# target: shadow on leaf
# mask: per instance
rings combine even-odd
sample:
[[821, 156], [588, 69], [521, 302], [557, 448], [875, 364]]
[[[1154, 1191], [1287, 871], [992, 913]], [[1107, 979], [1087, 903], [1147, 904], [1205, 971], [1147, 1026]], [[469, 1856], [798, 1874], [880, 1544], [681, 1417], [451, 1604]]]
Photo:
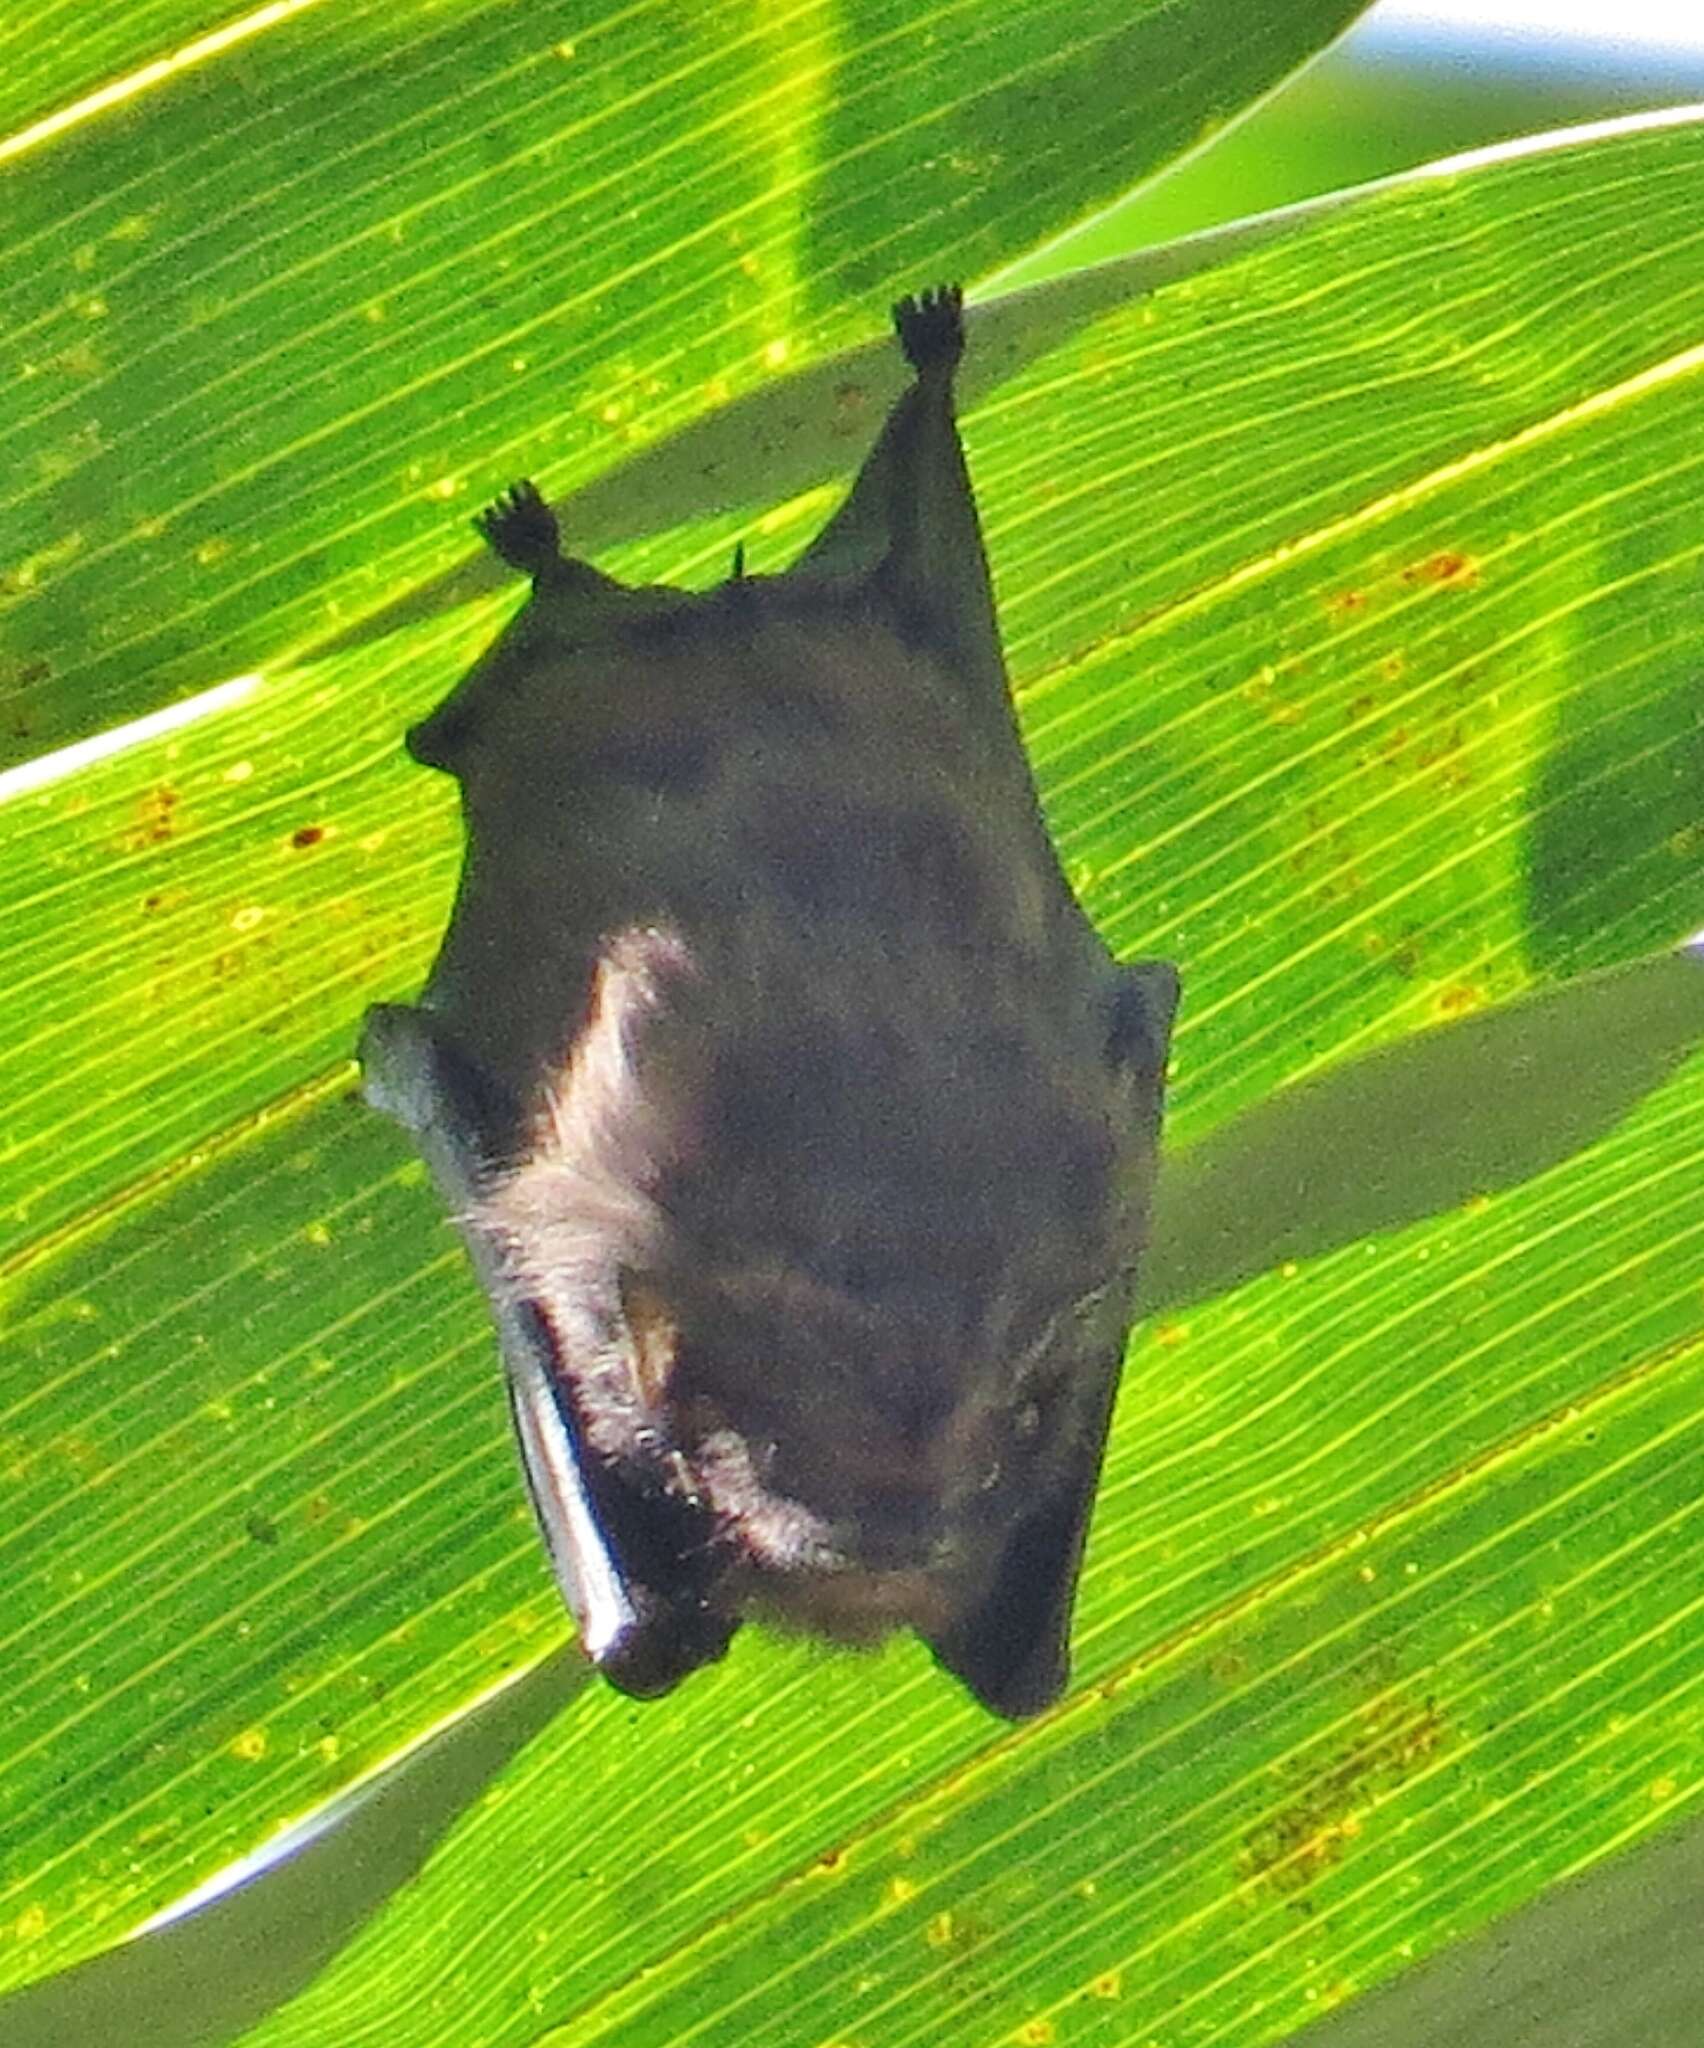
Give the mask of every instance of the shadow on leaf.
[[369, 1784], [348, 1794], [318, 1816], [304, 1846], [206, 1905], [0, 2003], [0, 2038], [11, 2048], [129, 2048], [143, 2040], [159, 2048], [209, 2048], [236, 2038], [309, 1984], [379, 1908], [416, 1875], [452, 1824], [529, 1741], [593, 1679], [590, 1668], [569, 1645]]
[[1142, 1295], [1147, 1314], [1167, 1311], [1216, 1295], [1285, 1261], [1306, 1259], [1525, 1183], [1601, 1140], [1704, 1039], [1704, 961], [1685, 951], [1663, 954], [1404, 1039], [1275, 1094], [1162, 1166]]

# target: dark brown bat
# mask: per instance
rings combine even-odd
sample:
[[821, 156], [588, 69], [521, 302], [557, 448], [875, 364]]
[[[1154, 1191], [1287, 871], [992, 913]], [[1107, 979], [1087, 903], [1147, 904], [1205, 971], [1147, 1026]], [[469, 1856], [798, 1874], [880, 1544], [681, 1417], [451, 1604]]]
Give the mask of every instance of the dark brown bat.
[[533, 579], [531, 600], [438, 710], [407, 736], [413, 758], [459, 778], [468, 843], [455, 909], [420, 1006], [372, 1009], [362, 1047], [368, 1098], [411, 1129], [461, 1222], [495, 1309], [524, 1465], [547, 1546], [588, 1655], [625, 1692], [655, 1696], [722, 1652], [747, 1614], [855, 1644], [910, 1626], [989, 1708], [1012, 1718], [1045, 1708], [1063, 1689], [1075, 1581], [1129, 1325], [1153, 1176], [1176, 973], [1162, 962], [1116, 967], [1069, 893], [1048, 838], [1011, 709], [979, 524], [954, 420], [953, 374], [964, 344], [959, 290], [948, 286], [897, 307], [899, 341], [915, 372], [840, 512], [786, 574], [733, 577], [708, 594], [625, 586], [560, 553], [554, 515], [524, 482], [477, 522], [495, 551]]

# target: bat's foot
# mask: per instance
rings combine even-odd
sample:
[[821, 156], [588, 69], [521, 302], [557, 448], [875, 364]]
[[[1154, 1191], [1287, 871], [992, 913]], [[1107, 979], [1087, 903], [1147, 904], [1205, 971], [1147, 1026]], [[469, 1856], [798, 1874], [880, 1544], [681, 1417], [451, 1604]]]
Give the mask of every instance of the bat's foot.
[[950, 372], [960, 359], [964, 346], [961, 286], [946, 283], [902, 300], [893, 308], [894, 324], [906, 359], [920, 375], [930, 370]]
[[474, 518], [473, 524], [484, 540], [503, 560], [538, 580], [560, 561], [560, 538], [556, 519], [532, 481], [523, 479]]

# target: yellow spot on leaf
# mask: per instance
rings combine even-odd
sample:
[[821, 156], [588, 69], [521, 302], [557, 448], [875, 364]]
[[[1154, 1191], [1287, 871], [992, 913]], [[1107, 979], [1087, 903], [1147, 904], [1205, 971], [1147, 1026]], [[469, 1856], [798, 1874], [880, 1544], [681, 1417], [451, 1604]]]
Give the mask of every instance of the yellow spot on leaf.
[[268, 1740], [264, 1729], [251, 1728], [236, 1737], [230, 1746], [231, 1754], [241, 1760], [251, 1762], [260, 1760], [267, 1752]]
[[29, 1907], [19, 1915], [14, 1925], [14, 1932], [20, 1941], [32, 1941], [38, 1939], [46, 1931], [47, 1918], [44, 1910], [39, 1905]]

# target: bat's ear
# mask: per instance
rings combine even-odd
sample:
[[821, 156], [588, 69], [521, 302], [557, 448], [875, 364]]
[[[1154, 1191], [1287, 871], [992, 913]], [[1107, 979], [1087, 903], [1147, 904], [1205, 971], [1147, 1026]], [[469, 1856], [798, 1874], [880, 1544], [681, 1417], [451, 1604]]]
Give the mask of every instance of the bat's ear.
[[1109, 1008], [1106, 1045], [1109, 1064], [1118, 1070], [1142, 1074], [1157, 1080], [1163, 1076], [1168, 1056], [1171, 1032], [1181, 990], [1177, 969], [1167, 961], [1140, 961], [1117, 968]]

